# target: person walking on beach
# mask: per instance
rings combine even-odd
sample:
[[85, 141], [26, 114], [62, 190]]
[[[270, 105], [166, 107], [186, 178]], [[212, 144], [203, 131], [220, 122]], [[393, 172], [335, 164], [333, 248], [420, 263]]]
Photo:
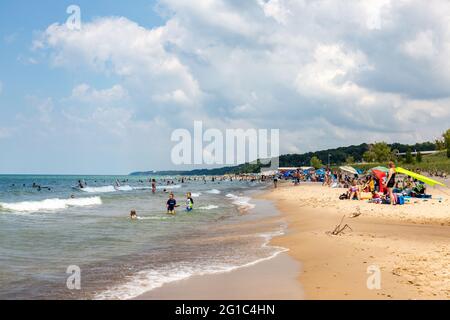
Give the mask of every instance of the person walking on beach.
[[396, 205], [396, 200], [393, 191], [393, 189], [395, 185], [396, 174], [396, 170], [394, 162], [390, 161], [388, 167], [389, 167], [389, 171], [387, 179], [387, 182], [385, 186], [387, 189], [389, 196], [391, 205]]

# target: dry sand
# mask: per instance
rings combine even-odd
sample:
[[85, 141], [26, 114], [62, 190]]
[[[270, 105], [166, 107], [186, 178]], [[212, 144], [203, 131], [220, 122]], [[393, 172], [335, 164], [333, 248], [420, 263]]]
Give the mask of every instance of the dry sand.
[[[430, 190], [435, 199], [426, 201], [415, 200], [410, 204], [402, 206], [377, 205], [361, 201], [339, 200], [338, 196], [346, 190], [334, 189], [315, 184], [305, 184], [298, 186], [284, 184], [278, 189], [266, 194], [265, 198], [274, 200], [289, 224], [288, 234], [273, 241], [274, 244], [288, 248], [290, 255], [303, 264], [303, 271], [298, 278], [304, 287], [306, 299], [450, 299], [450, 210], [448, 190], [442, 189]], [[368, 290], [367, 283], [369, 266], [379, 268], [381, 277], [381, 290]], [[347, 229], [343, 235], [333, 236], [329, 234], [345, 215], [344, 224], [348, 224], [353, 230]], [[356, 218], [348, 218], [357, 212], [362, 214]]]

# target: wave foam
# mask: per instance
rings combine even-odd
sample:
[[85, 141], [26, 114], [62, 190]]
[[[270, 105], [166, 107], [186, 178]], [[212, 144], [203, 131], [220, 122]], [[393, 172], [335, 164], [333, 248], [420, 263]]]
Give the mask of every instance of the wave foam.
[[100, 300], [126, 300], [135, 298], [149, 291], [159, 288], [168, 283], [181, 280], [187, 279], [193, 276], [199, 276], [213, 274], [227, 273], [239, 269], [253, 266], [262, 262], [270, 260], [276, 257], [280, 254], [289, 251], [286, 248], [273, 246], [269, 244], [273, 236], [277, 236], [283, 234], [283, 230], [278, 232], [262, 234], [258, 235], [264, 239], [262, 248], [272, 247], [274, 250], [269, 256], [257, 259], [250, 262], [238, 265], [233, 265], [225, 263], [221, 263], [213, 265], [209, 264], [202, 265], [191, 265], [169, 264], [163, 269], [154, 269], [141, 271], [134, 275], [127, 278], [128, 282], [113, 287], [103, 292], [96, 295], [93, 299]]
[[207, 192], [207, 193], [212, 194], [220, 194], [221, 192], [221, 191], [216, 189], [212, 189], [208, 191]]
[[251, 198], [249, 197], [241, 196], [237, 196], [233, 194], [229, 194], [225, 196], [231, 199], [233, 204], [234, 204], [241, 208], [246, 209], [251, 209], [255, 208], [255, 205], [250, 203]]
[[181, 185], [170, 185], [166, 186], [157, 186], [157, 189], [160, 190], [166, 189], [169, 190], [173, 189], [177, 189], [181, 188]]
[[220, 206], [213, 205], [209, 205], [207, 206], [200, 207], [197, 209], [202, 210], [209, 210], [218, 209], [219, 207]]
[[131, 191], [135, 189], [128, 185], [117, 187], [110, 185], [109, 186], [93, 187], [88, 187], [77, 189], [83, 192], [90, 193], [110, 193], [120, 191]]
[[33, 212], [46, 210], [50, 211], [55, 210], [66, 209], [69, 207], [77, 207], [88, 206], [101, 205], [102, 201], [100, 197], [91, 197], [89, 198], [60, 199], [48, 199], [40, 201], [32, 201], [12, 203], [0, 203], [0, 207], [8, 210], [20, 212]]

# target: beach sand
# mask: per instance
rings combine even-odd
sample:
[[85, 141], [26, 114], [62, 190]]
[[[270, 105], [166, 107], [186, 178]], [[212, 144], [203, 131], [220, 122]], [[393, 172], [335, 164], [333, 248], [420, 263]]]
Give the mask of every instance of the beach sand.
[[[315, 184], [304, 184], [299, 186], [285, 185], [265, 195], [265, 198], [273, 200], [287, 220], [289, 227], [287, 235], [274, 239], [273, 244], [288, 248], [290, 256], [303, 263], [303, 269], [298, 278], [304, 287], [306, 299], [450, 299], [450, 207], [448, 189], [429, 189], [435, 198], [443, 199], [426, 201], [416, 200], [410, 204], [402, 206], [376, 205], [361, 201], [339, 200], [338, 196], [346, 190], [334, 189]], [[369, 290], [367, 284], [369, 266], [380, 270], [381, 289]], [[352, 230], [347, 229], [343, 235], [333, 236], [327, 233], [336, 227], [345, 214], [343, 225], [348, 224]], [[357, 212], [362, 214], [356, 218], [348, 218]]]
[[[258, 198], [273, 201], [287, 224], [286, 234], [272, 239], [271, 245], [287, 248], [288, 252], [254, 265], [225, 273], [191, 277], [185, 280], [173, 282], [142, 295], [137, 299], [194, 299], [224, 300], [233, 299], [311, 299], [315, 300], [330, 299], [450, 299], [450, 206], [448, 189], [429, 189], [429, 193], [433, 194], [433, 201], [414, 200], [409, 204], [402, 206], [376, 205], [362, 201], [338, 200], [338, 196], [346, 190], [323, 187], [319, 184], [303, 184], [295, 187], [290, 183], [281, 183], [279, 188], [265, 193]], [[350, 228], [337, 237], [329, 234], [345, 215], [343, 225], [348, 224]], [[374, 271], [379, 271], [380, 289], [368, 288], [367, 281]], [[349, 218], [356, 213], [361, 213], [357, 218]]]
[[137, 300], [251, 300], [255, 299], [260, 300], [269, 300], [274, 299], [293, 300], [304, 299], [303, 289], [297, 279], [300, 265], [286, 253], [281, 253], [273, 259], [267, 260], [251, 266], [238, 269], [230, 272], [210, 275], [196, 276], [183, 280], [169, 283], [160, 288], [153, 290], [138, 297]]

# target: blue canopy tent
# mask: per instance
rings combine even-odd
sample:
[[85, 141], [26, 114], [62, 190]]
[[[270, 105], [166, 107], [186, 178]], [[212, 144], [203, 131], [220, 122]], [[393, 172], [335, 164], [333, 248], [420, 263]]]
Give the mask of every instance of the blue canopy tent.
[[315, 173], [318, 175], [325, 175], [325, 169], [322, 168], [322, 169], [315, 170], [317, 171]]

